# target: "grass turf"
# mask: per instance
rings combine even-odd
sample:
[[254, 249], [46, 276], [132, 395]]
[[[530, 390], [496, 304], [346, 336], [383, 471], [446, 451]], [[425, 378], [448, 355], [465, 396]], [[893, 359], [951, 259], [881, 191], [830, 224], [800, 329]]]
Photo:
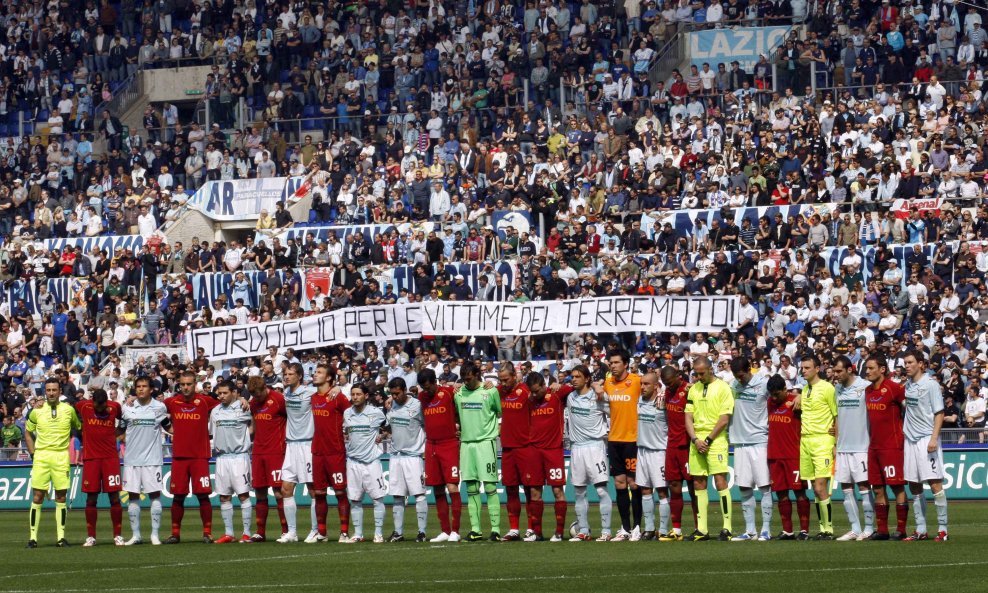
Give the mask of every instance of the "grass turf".
[[[182, 527], [187, 543], [173, 546], [117, 548], [112, 545], [108, 511], [100, 511], [97, 548], [81, 548], [85, 533], [83, 513], [76, 509], [69, 514], [68, 539], [75, 545], [67, 550], [54, 548], [54, 514], [46, 510], [42, 520], [39, 550], [26, 550], [27, 512], [0, 512], [0, 591], [10, 593], [152, 592], [267, 591], [287, 589], [294, 592], [378, 590], [398, 586], [403, 592], [444, 590], [459, 585], [468, 588], [496, 587], [516, 591], [606, 591], [653, 586], [667, 592], [709, 590], [784, 591], [809, 585], [815, 590], [866, 591], [906, 591], [941, 584], [952, 592], [983, 591], [988, 548], [983, 537], [988, 503], [957, 503], [950, 505], [951, 530], [949, 543], [864, 542], [668, 543], [494, 543], [341, 545], [335, 542], [314, 545], [294, 544], [205, 545], [199, 542], [200, 522], [196, 510], [188, 510]], [[404, 534], [414, 540], [416, 531], [414, 509], [409, 505]], [[847, 530], [842, 506], [835, 505], [837, 535]], [[719, 531], [721, 520], [716, 505], [711, 507], [711, 533]], [[309, 509], [300, 508], [299, 527], [302, 538], [308, 526]], [[548, 535], [555, 525], [550, 504], [543, 520]], [[373, 535], [373, 519], [366, 505], [365, 536]], [[268, 520], [269, 534], [279, 531], [273, 508]], [[734, 508], [735, 533], [744, 525], [739, 507]], [[429, 537], [436, 535], [437, 521], [430, 506]], [[169, 512], [165, 508], [161, 537], [169, 535]], [[213, 534], [222, 535], [222, 522], [216, 509]], [[142, 525], [146, 541], [151, 520], [144, 509]], [[335, 509], [330, 508], [330, 536], [337, 524]], [[392, 530], [390, 507], [385, 520], [385, 538]], [[927, 514], [933, 531], [936, 517], [931, 501]], [[596, 534], [600, 523], [594, 510], [590, 522]], [[462, 536], [470, 529], [464, 507]], [[816, 532], [815, 511], [811, 517], [811, 534]], [[125, 512], [123, 534], [130, 535]], [[620, 527], [615, 508], [613, 525]], [[574, 520], [571, 505], [567, 521]]]

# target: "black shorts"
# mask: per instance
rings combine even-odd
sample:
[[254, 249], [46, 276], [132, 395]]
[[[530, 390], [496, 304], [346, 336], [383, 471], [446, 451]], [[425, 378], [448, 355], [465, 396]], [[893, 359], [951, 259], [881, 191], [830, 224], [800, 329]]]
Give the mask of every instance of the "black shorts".
[[637, 444], [633, 442], [609, 442], [607, 448], [609, 466], [610, 466], [610, 476], [624, 475], [635, 478], [637, 459]]

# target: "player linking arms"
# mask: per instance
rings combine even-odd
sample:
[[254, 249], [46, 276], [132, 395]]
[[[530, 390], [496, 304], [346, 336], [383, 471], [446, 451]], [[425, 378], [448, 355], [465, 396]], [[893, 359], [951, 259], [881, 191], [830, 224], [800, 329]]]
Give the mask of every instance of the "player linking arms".
[[419, 399], [423, 409], [426, 442], [424, 451], [425, 481], [426, 486], [432, 487], [436, 503], [436, 509], [442, 533], [429, 541], [438, 543], [460, 541], [459, 531], [462, 503], [459, 486], [459, 442], [457, 436], [459, 429], [453, 401], [455, 393], [451, 387], [438, 385], [435, 371], [426, 368], [418, 371]]
[[533, 534], [525, 538], [525, 541], [543, 541], [542, 524], [543, 502], [541, 484], [548, 484], [552, 489], [554, 500], [554, 511], [556, 523], [555, 533], [549, 541], [562, 542], [566, 525], [567, 503], [564, 490], [566, 482], [564, 465], [563, 440], [564, 411], [567, 399], [574, 390], [570, 385], [559, 385], [548, 388], [541, 373], [531, 372], [525, 379], [531, 397], [533, 468], [535, 480], [540, 483], [539, 487], [530, 489], [533, 504], [531, 513]]
[[[735, 450], [735, 482], [740, 488], [742, 511], [745, 523], [745, 532], [735, 537], [732, 541], [770, 540], [773, 503], [768, 462], [768, 441], [769, 437], [768, 414], [768, 379], [763, 375], [752, 375], [750, 361], [744, 356], [732, 359], [730, 364], [735, 380], [732, 386], [735, 400], [735, 405], [729, 431], [729, 439]], [[756, 532], [755, 505], [754, 489], [760, 490], [762, 527], [760, 533]]]
[[285, 456], [287, 411], [284, 397], [280, 392], [268, 388], [260, 375], [248, 378], [247, 385], [254, 424], [254, 439], [251, 463], [251, 478], [256, 497], [255, 511], [256, 519], [256, 528], [252, 538], [253, 542], [266, 542], [266, 527], [269, 510], [269, 488], [273, 491], [276, 501], [276, 509], [281, 523], [282, 535], [288, 532], [281, 491], [282, 485], [281, 474]]
[[159, 532], [162, 514], [161, 493], [163, 489], [162, 472], [163, 456], [162, 427], [168, 423], [168, 412], [164, 404], [152, 397], [151, 381], [147, 376], [136, 378], [134, 386], [137, 398], [129, 398], [122, 410], [125, 448], [122, 487], [128, 494], [128, 513], [132, 536], [125, 545], [138, 545], [142, 543], [140, 521], [140, 499], [142, 492], [150, 498], [151, 533], [150, 538], [151, 545], [160, 545]]
[[373, 500], [374, 530], [373, 543], [384, 543], [383, 530], [385, 512], [384, 497], [387, 492], [387, 484], [383, 476], [383, 470], [380, 459], [384, 451], [380, 445], [382, 439], [381, 430], [386, 427], [386, 418], [383, 411], [378, 408], [367, 404], [368, 395], [363, 386], [358, 383], [351, 388], [351, 405], [343, 414], [343, 429], [346, 440], [347, 472], [347, 490], [351, 506], [351, 519], [354, 529], [354, 536], [345, 543], [359, 543], [365, 541], [363, 534], [363, 511], [362, 500], [365, 493]]
[[116, 402], [109, 402], [107, 393], [101, 389], [93, 389], [92, 400], [81, 400], [76, 405], [76, 410], [82, 423], [83, 450], [82, 491], [87, 493], [85, 513], [88, 538], [82, 546], [87, 547], [96, 546], [97, 505], [100, 492], [106, 492], [109, 499], [111, 520], [115, 545], [122, 546], [126, 544], [121, 534], [122, 510], [119, 494], [121, 487], [120, 462], [117, 447], [117, 426], [121, 416], [121, 406]]
[[[638, 416], [636, 481], [642, 492], [645, 531], [642, 535], [642, 540], [655, 540], [662, 536], [668, 537], [670, 510], [665, 470], [668, 436], [668, 427], [664, 402], [658, 390], [659, 379], [656, 373], [650, 372], [641, 377], [641, 397], [638, 402]], [[659, 529], [657, 535], [655, 523], [655, 502], [652, 490], [657, 490], [659, 494]]]
[[[820, 360], [815, 356], [804, 357], [800, 364], [801, 372], [807, 383], [803, 388], [795, 406], [801, 410], [801, 425], [800, 458], [799, 475], [803, 479], [811, 482], [816, 499], [816, 504], [820, 527], [820, 532], [815, 539], [822, 540], [833, 540], [832, 508], [828, 484], [833, 472], [835, 449], [834, 425], [837, 414], [836, 393], [833, 385], [820, 377]], [[801, 532], [797, 539], [804, 540], [809, 535]]]
[[[874, 532], [875, 515], [873, 494], [869, 485], [868, 454], [870, 443], [866, 390], [870, 384], [867, 380], [857, 376], [852, 362], [845, 356], [838, 356], [832, 369], [835, 384], [837, 404], [837, 453], [835, 469], [835, 479], [840, 482], [843, 494], [843, 502], [852, 530], [836, 539], [838, 541], [863, 541], [870, 538]], [[855, 492], [855, 485], [861, 494], [864, 519], [864, 529], [862, 532]]]
[[312, 414], [315, 429], [312, 442], [312, 478], [316, 517], [315, 529], [305, 540], [306, 544], [327, 540], [327, 517], [328, 513], [327, 492], [331, 486], [335, 494], [340, 525], [339, 543], [344, 543], [349, 537], [349, 499], [346, 492], [346, 457], [343, 433], [343, 415], [351, 403], [337, 387], [333, 387], [331, 380], [335, 373], [328, 364], [319, 363], [313, 374], [313, 385], [317, 390], [311, 400]]
[[593, 484], [598, 494], [602, 529], [601, 534], [597, 541], [611, 541], [611, 516], [612, 502], [608, 490], [609, 473], [607, 451], [608, 419], [609, 404], [606, 393], [600, 383], [590, 386], [590, 370], [584, 365], [578, 365], [571, 370], [571, 384], [574, 390], [567, 398], [566, 407], [570, 421], [571, 459], [571, 478], [575, 491], [575, 509], [578, 532], [570, 541], [591, 541], [588, 517], [589, 505], [587, 494], [588, 485]]
[[[905, 403], [905, 390], [903, 386], [887, 377], [888, 364], [884, 356], [876, 353], [869, 356], [865, 363], [865, 378], [871, 383], [866, 390], [870, 436], [868, 466], [868, 480], [874, 490], [877, 528], [871, 539], [879, 541], [902, 540], [906, 537], [906, 528], [909, 507], [906, 501], [903, 461], [904, 456], [903, 414]], [[890, 535], [888, 525], [889, 506], [886, 487], [892, 489], [896, 504], [896, 531]]]
[[908, 378], [905, 391], [906, 403], [904, 426], [905, 445], [904, 456], [904, 472], [913, 496], [916, 531], [906, 541], [928, 540], [926, 520], [926, 502], [924, 490], [924, 482], [928, 484], [934, 495], [938, 524], [938, 534], [934, 541], [943, 542], [948, 540], [948, 514], [946, 493], [943, 488], [943, 456], [939, 437], [944, 415], [943, 399], [940, 384], [926, 373], [926, 360], [922, 353], [911, 351], [904, 356], [905, 371]]
[[410, 396], [404, 378], [397, 377], [388, 382], [388, 386], [392, 402], [387, 413], [387, 417], [391, 432], [392, 450], [389, 471], [389, 493], [393, 498], [393, 511], [394, 529], [389, 542], [404, 542], [403, 529], [406, 500], [409, 495], [414, 497], [418, 530], [416, 542], [426, 542], [426, 529], [428, 514], [428, 506], [423, 478], [425, 472], [423, 458], [425, 447], [425, 437], [423, 411], [420, 401]]
[[232, 497], [234, 493], [239, 498], [243, 531], [240, 543], [251, 543], [252, 503], [250, 497], [251, 483], [250, 458], [251, 444], [250, 437], [251, 415], [237, 400], [236, 386], [227, 380], [217, 384], [216, 393], [219, 403], [210, 413], [210, 431], [213, 436], [213, 447], [216, 453], [216, 492], [220, 495], [221, 507], [221, 515], [225, 530], [225, 535], [216, 540], [215, 544], [225, 544], [234, 542], [233, 508]]
[[784, 541], [796, 541], [792, 519], [792, 501], [789, 495], [790, 489], [795, 493], [797, 505], [797, 512], [800, 524], [800, 540], [808, 540], [809, 518], [809, 500], [806, 494], [806, 482], [802, 481], [799, 472], [801, 421], [801, 412], [795, 407], [797, 396], [788, 392], [785, 379], [777, 374], [768, 379], [767, 386], [770, 397], [770, 404], [768, 412], [768, 460], [772, 489], [778, 497], [779, 512], [782, 524], [782, 532], [775, 538]]
[[468, 511], [472, 530], [467, 537], [467, 541], [475, 542], [483, 539], [481, 523], [481, 486], [487, 496], [487, 507], [491, 525], [490, 541], [500, 541], [500, 502], [497, 492], [498, 469], [497, 464], [496, 440], [499, 435], [498, 419], [501, 415], [500, 397], [496, 389], [484, 389], [479, 370], [475, 363], [467, 362], [461, 369], [461, 377], [464, 384], [453, 397], [461, 428], [460, 462], [461, 478], [466, 484], [468, 499]]

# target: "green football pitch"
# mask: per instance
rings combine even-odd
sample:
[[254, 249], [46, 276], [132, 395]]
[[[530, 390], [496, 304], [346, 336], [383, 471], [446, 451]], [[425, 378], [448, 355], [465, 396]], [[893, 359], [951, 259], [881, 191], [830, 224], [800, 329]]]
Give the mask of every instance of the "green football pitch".
[[[283, 591], [295, 592], [388, 590], [415, 591], [461, 590], [548, 591], [626, 591], [650, 588], [664, 592], [693, 591], [911, 591], [941, 588], [952, 593], [984, 591], [988, 548], [984, 535], [988, 519], [988, 503], [952, 503], [950, 542], [744, 542], [533, 543], [379, 544], [256, 544], [206, 545], [198, 542], [199, 516], [195, 510], [187, 511], [183, 527], [187, 542], [175, 546], [115, 548], [111, 543], [108, 511], [100, 511], [98, 547], [81, 548], [85, 533], [83, 513], [77, 509], [69, 514], [68, 534], [73, 548], [55, 549], [52, 511], [44, 511], [40, 549], [26, 550], [27, 512], [0, 512], [0, 592], [13, 593]], [[405, 533], [415, 539], [414, 508], [408, 507]], [[838, 534], [847, 529], [842, 506], [835, 505]], [[304, 537], [310, 513], [300, 508], [300, 531]], [[373, 534], [372, 518], [366, 505], [365, 534]], [[711, 506], [711, 530], [720, 525], [719, 512]], [[435, 511], [430, 507], [430, 537], [436, 535]], [[141, 519], [146, 539], [150, 521], [145, 509]], [[544, 524], [551, 530], [555, 522], [548, 507]], [[740, 508], [734, 508], [736, 530], [742, 522]], [[385, 521], [385, 537], [391, 532], [390, 508]], [[169, 513], [166, 507], [162, 535], [167, 536]], [[335, 509], [330, 508], [330, 533], [335, 525]], [[277, 525], [277, 515], [271, 510], [269, 529]], [[934, 507], [930, 502], [927, 516], [935, 523]], [[595, 531], [599, 524], [595, 511], [590, 521]], [[125, 512], [124, 535], [130, 535]], [[816, 521], [811, 516], [811, 532], [816, 532]], [[217, 510], [214, 526], [222, 526]]]

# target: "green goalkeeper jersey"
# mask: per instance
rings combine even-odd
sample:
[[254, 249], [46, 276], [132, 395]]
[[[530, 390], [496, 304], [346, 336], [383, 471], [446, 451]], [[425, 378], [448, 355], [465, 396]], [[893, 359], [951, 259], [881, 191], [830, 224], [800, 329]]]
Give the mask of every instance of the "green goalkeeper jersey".
[[499, 394], [496, 388], [486, 389], [482, 387], [470, 391], [466, 386], [462, 386], [454, 396], [454, 401], [459, 418], [460, 430], [460, 441], [464, 443], [494, 440], [499, 436], [499, 425], [498, 420], [501, 415], [501, 407]]

